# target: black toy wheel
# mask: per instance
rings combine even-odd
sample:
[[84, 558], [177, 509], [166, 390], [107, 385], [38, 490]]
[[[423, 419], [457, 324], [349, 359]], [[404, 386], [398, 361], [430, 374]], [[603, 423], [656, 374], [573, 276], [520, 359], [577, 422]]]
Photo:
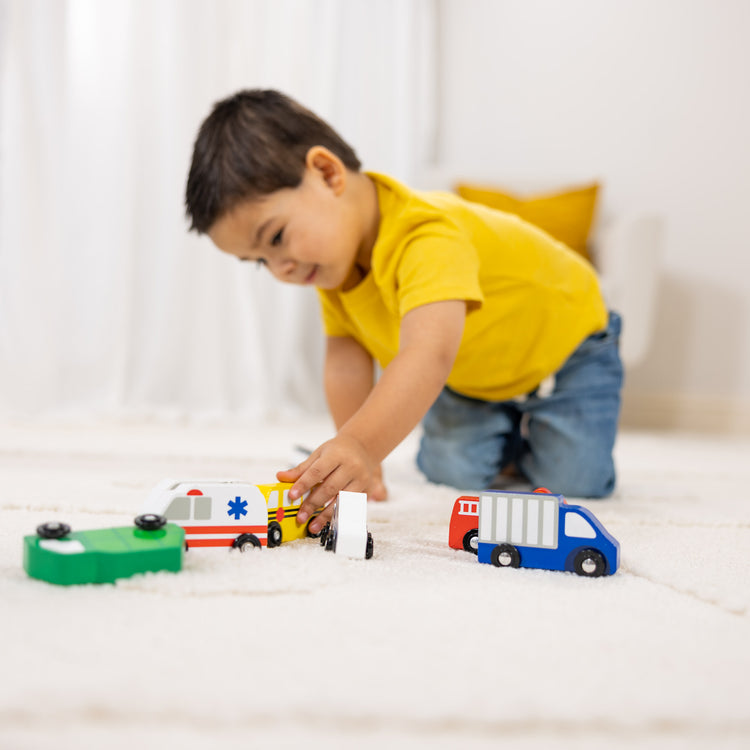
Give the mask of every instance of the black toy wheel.
[[150, 513], [137, 516], [134, 520], [135, 525], [139, 528], [146, 531], [153, 531], [161, 529], [168, 521], [165, 517], [158, 514]]
[[328, 532], [326, 536], [325, 547], [326, 551], [335, 551], [336, 535], [336, 531], [331, 528]]
[[365, 554], [365, 559], [371, 559], [373, 555], [374, 551], [374, 543], [372, 535], [369, 531], [367, 537], [366, 549]]
[[55, 521], [56, 522], [47, 522], [37, 527], [36, 531], [38, 536], [47, 539], [59, 539], [69, 534], [71, 530], [70, 526], [64, 523]]
[[282, 530], [280, 524], [277, 522], [272, 522], [268, 525], [267, 546], [270, 548], [279, 546], [282, 542]]
[[261, 548], [261, 541], [253, 534], [245, 533], [247, 534], [242, 534], [235, 539], [232, 545], [233, 549], [239, 549], [240, 552], [245, 552]]
[[314, 538], [320, 538], [323, 532], [323, 528], [322, 528], [317, 532], [313, 533], [310, 529], [308, 524], [306, 531], [307, 537]]
[[463, 549], [468, 552], [472, 553], [476, 555], [478, 552], [478, 529], [473, 529], [465, 533], [462, 541]]
[[326, 523], [322, 528], [319, 534], [320, 545], [325, 547], [330, 529], [330, 523]]
[[509, 544], [500, 544], [493, 549], [491, 553], [491, 563], [497, 567], [511, 567], [516, 568], [520, 567], [520, 554], [517, 548]]
[[607, 565], [604, 556], [596, 550], [592, 549], [583, 549], [576, 554], [573, 567], [575, 573], [582, 576], [591, 577], [596, 577], [606, 575]]

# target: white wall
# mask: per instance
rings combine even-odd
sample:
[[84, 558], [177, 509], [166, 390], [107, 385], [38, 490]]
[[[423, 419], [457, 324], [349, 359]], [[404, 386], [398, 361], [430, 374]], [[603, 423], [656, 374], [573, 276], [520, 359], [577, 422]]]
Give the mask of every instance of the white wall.
[[750, 1], [733, 0], [440, 0], [442, 39], [440, 162], [458, 167], [464, 175], [501, 183], [520, 179], [560, 184], [597, 178], [603, 182], [605, 212], [650, 211], [664, 216], [666, 236], [654, 341], [646, 362], [628, 374], [625, 416], [645, 424], [750, 429], [750, 61]]

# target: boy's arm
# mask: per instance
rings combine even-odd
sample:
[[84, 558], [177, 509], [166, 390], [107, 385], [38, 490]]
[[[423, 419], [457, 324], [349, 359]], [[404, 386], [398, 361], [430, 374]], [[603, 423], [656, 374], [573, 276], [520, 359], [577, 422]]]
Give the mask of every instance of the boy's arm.
[[[328, 406], [337, 431], [349, 420], [363, 404], [373, 387], [374, 381], [374, 362], [372, 356], [352, 337], [328, 337], [327, 341], [324, 374], [324, 385]], [[374, 475], [366, 490], [369, 498], [375, 500], [386, 500], [387, 491], [383, 481], [382, 468], [378, 465], [374, 471]]]
[[[295, 498], [311, 490], [297, 517], [302, 524], [315, 509], [327, 505], [340, 490], [366, 491], [379, 464], [411, 431], [420, 421], [441, 391], [452, 368], [461, 341], [467, 306], [462, 299], [428, 304], [414, 309], [405, 315], [401, 323], [399, 352], [385, 369], [365, 400], [339, 429], [337, 436], [320, 446], [304, 461], [292, 470], [278, 474], [281, 481], [294, 481], [289, 496]], [[331, 510], [316, 519], [316, 526], [322, 525], [330, 514]]]
[[338, 431], [362, 405], [372, 389], [374, 382], [374, 365], [372, 357], [355, 339], [347, 337], [327, 337], [324, 373], [324, 384], [328, 408]]

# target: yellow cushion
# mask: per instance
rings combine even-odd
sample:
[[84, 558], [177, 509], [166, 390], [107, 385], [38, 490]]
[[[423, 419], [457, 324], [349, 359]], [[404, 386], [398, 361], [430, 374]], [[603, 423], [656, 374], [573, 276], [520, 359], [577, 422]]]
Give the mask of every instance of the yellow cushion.
[[590, 185], [558, 192], [525, 197], [514, 195], [499, 189], [468, 184], [460, 184], [456, 186], [456, 192], [465, 199], [483, 204], [496, 209], [515, 214], [542, 229], [555, 238], [589, 259], [587, 244], [594, 216], [599, 185], [594, 183]]

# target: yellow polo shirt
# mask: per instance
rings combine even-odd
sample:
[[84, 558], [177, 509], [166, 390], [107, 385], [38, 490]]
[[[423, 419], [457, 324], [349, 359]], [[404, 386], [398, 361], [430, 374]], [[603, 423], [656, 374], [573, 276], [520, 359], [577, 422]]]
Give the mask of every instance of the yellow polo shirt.
[[385, 368], [398, 352], [400, 320], [410, 309], [433, 302], [458, 299], [466, 300], [468, 312], [461, 345], [446, 385], [469, 397], [491, 401], [505, 400], [530, 392], [546, 377], [557, 370], [586, 337], [606, 326], [608, 315], [594, 270], [580, 255], [516, 216], [471, 203], [449, 193], [417, 192], [384, 175], [367, 173], [376, 185], [381, 219], [377, 240], [372, 252], [370, 273], [355, 287], [347, 292], [319, 289], [326, 335], [354, 337]]

